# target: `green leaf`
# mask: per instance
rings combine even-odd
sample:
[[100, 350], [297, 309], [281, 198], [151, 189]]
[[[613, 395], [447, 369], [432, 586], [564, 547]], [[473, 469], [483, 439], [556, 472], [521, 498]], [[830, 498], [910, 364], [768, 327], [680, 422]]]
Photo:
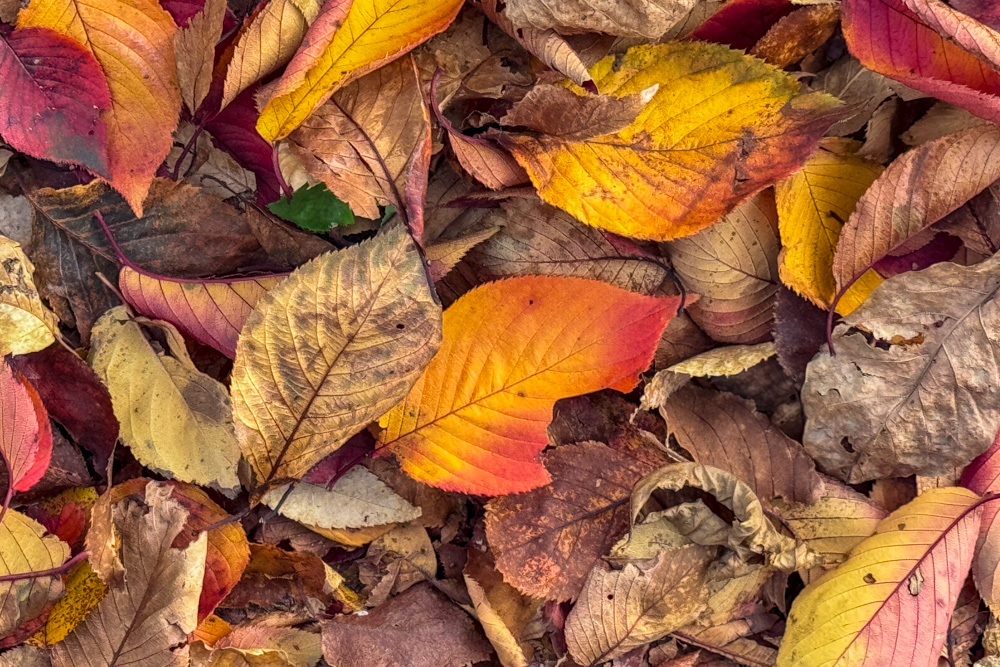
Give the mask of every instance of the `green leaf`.
[[349, 206], [330, 191], [323, 182], [312, 186], [306, 185], [295, 191], [290, 199], [283, 198], [268, 205], [269, 210], [282, 219], [292, 222], [305, 229], [320, 232], [327, 231], [333, 226], [346, 226], [354, 223], [354, 215]]

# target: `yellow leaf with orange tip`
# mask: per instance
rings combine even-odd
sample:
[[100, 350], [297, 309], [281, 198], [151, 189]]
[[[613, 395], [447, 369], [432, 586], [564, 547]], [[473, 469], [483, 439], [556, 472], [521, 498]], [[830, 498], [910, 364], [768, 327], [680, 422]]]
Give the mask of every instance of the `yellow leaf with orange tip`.
[[157, 169], [172, 147], [171, 134], [177, 125], [181, 103], [175, 60], [174, 39], [176, 27], [172, 18], [156, 0], [102, 0], [98, 2], [74, 0], [33, 0], [18, 16], [18, 28], [38, 27], [51, 29], [75, 40], [95, 56], [106, 78], [111, 94], [111, 106], [99, 116], [107, 128], [107, 149], [109, 173], [100, 175], [122, 194], [137, 214], [141, 215], [143, 202]]
[[805, 589], [793, 602], [777, 662], [778, 667], [816, 667], [822, 666], [854, 667], [923, 667], [936, 665], [949, 630], [949, 621], [960, 591], [968, 575], [979, 530], [984, 500], [977, 494], [964, 488], [951, 487], [929, 490], [881, 521], [872, 536], [857, 545], [844, 563]]
[[657, 298], [632, 293], [599, 281], [563, 277], [529, 276], [488, 283], [464, 295], [445, 312], [442, 346], [406, 399], [380, 420], [379, 441], [401, 461], [403, 469], [415, 479], [447, 490], [489, 495], [521, 492], [547, 484], [550, 476], [539, 460], [540, 451], [548, 444], [546, 433], [555, 400], [610, 387], [626, 391], [636, 386], [639, 374], [647, 368], [666, 323], [676, 312], [680, 298]]
[[817, 93], [801, 94], [798, 81], [765, 63], [723, 46], [704, 43], [671, 43], [634, 47], [625, 54], [607, 57], [589, 70], [600, 92], [622, 98], [659, 85], [656, 93], [631, 124], [616, 133], [581, 140], [538, 134], [504, 133], [502, 140], [529, 174], [542, 199], [588, 224], [630, 237], [664, 240], [690, 235], [706, 227], [747, 197], [795, 171], [815, 147], [823, 133], [840, 115], [835, 97]]
[[[781, 239], [784, 247], [779, 258], [779, 275], [786, 285], [821, 308], [828, 308], [834, 297], [836, 288], [832, 271], [833, 258], [842, 225], [850, 216], [860, 198], [884, 170], [881, 166], [853, 154], [861, 143], [838, 139], [822, 141], [821, 148], [811, 155], [799, 171], [775, 186]], [[837, 311], [843, 315], [853, 311], [883, 279], [870, 269], [848, 291], [838, 303]]]
[[[449, 26], [463, 4], [463, 0], [354, 0], [341, 25], [339, 21], [327, 21], [321, 16], [307, 34], [306, 43], [325, 43], [325, 49], [307, 48], [295, 57], [262, 111], [257, 126], [259, 134], [271, 142], [284, 138], [297, 127], [340, 86], [406, 53]], [[332, 12], [342, 12], [344, 2], [327, 2]]]

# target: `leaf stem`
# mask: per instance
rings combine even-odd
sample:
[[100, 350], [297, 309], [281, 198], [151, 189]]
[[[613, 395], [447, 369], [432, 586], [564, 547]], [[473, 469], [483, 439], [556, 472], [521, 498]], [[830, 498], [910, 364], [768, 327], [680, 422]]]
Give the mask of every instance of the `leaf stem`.
[[281, 171], [278, 150], [278, 143], [275, 143], [272, 149], [272, 167], [280, 188], [284, 197], [290, 200], [293, 194], [293, 191], [285, 179]]
[[58, 566], [44, 570], [29, 572], [12, 574], [0, 576], [0, 582], [9, 582], [60, 575], [66, 572], [78, 563], [86, 559], [90, 554], [86, 551], [82, 551]]

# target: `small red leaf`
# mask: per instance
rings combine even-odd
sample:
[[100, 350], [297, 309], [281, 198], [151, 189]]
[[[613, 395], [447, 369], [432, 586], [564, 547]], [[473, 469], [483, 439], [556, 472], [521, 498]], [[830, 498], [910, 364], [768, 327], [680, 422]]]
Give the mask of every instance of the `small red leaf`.
[[50, 462], [53, 444], [51, 430], [47, 413], [36, 391], [24, 378], [14, 372], [7, 362], [3, 361], [0, 365], [0, 453], [7, 467], [11, 488], [16, 491], [26, 491], [41, 479]]

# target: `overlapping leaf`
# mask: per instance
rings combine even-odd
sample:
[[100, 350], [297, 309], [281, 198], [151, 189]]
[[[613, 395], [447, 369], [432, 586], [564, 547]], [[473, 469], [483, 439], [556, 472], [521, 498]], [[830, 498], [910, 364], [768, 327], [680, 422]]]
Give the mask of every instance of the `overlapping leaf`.
[[[0, 576], [40, 572], [59, 567], [69, 556], [69, 546], [54, 536], [48, 535], [40, 524], [17, 511], [8, 509], [4, 514], [0, 529]], [[7, 638], [23, 624], [39, 616], [61, 595], [64, 589], [61, 578], [57, 575], [0, 582], [0, 593], [3, 601], [0, 605], [0, 636]]]
[[[972, 568], [972, 573], [979, 593], [990, 608], [994, 610], [1000, 608], [1000, 581], [997, 581], [997, 575], [1000, 570], [1000, 522], [996, 522], [999, 509], [994, 501], [983, 505], [981, 527]], [[985, 495], [996, 493], [1000, 488], [1000, 472], [998, 456], [1000, 452], [1000, 436], [993, 441], [989, 449], [972, 461], [962, 474], [961, 485], [977, 493]]]
[[49, 465], [53, 444], [48, 415], [37, 392], [23, 377], [16, 373], [5, 359], [0, 359], [0, 454], [8, 472], [9, 495], [16, 491], [27, 491], [39, 481]]
[[17, 243], [0, 235], [0, 355], [12, 354], [24, 354], [41, 350], [53, 343], [58, 332], [58, 322], [55, 316], [42, 302], [35, 287], [32, 276], [35, 268]]

